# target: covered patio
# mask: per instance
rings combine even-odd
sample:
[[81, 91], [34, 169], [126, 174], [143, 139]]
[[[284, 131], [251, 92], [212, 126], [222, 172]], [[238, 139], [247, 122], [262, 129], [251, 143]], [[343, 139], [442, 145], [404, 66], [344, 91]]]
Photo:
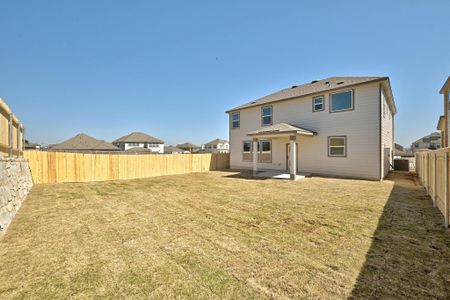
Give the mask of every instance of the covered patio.
[[[298, 180], [310, 175], [310, 174], [299, 172], [298, 167], [298, 136], [302, 135], [311, 137], [317, 135], [317, 133], [300, 127], [285, 123], [277, 123], [277, 124], [266, 126], [254, 131], [248, 132], [247, 136], [252, 137], [252, 144], [253, 153], [252, 162], [253, 176], [258, 177], [268, 178], [285, 179]], [[289, 142], [287, 146], [287, 170], [268, 170], [258, 171], [258, 145], [260, 140], [268, 139], [272, 140], [281, 139], [285, 139], [288, 138]]]

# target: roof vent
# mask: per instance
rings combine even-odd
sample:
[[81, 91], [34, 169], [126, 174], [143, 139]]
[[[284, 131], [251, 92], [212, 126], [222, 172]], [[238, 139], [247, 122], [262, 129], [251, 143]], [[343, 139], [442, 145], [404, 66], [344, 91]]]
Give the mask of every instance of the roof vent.
[[252, 101], [251, 104], [257, 103], [256, 102], [256, 101]]
[[330, 83], [331, 82], [327, 81], [326, 80], [325, 85], [330, 85]]
[[338, 81], [337, 85], [340, 85], [344, 83], [343, 81], [339, 82]]
[[293, 89], [294, 88], [299, 87], [297, 85], [293, 85], [291, 88]]
[[313, 84], [318, 82], [318, 80], [315, 80], [311, 81], [311, 84]]

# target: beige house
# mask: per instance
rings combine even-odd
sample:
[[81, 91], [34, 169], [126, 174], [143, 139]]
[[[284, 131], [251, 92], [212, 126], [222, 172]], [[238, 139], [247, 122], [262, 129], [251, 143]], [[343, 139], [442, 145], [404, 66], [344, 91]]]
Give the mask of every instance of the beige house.
[[443, 96], [443, 101], [444, 115], [440, 116], [438, 123], [437, 128], [441, 133], [441, 143], [442, 147], [449, 147], [449, 135], [450, 129], [449, 127], [450, 125], [448, 121], [449, 116], [449, 112], [450, 106], [449, 108], [450, 94], [450, 76], [449, 76], [440, 91], [440, 94], [444, 95]]
[[388, 174], [393, 162], [394, 138], [394, 118], [396, 107], [388, 77], [334, 77], [326, 79], [313, 81], [309, 83], [293, 86], [229, 110], [230, 142], [230, 159], [231, 169], [252, 169], [256, 176], [261, 171], [275, 171], [289, 173], [291, 179], [297, 179], [299, 175], [307, 173], [321, 175], [381, 180]]
[[119, 138], [113, 141], [113, 145], [117, 146], [119, 148], [124, 151], [135, 148], [143, 148], [148, 150], [135, 149], [130, 152], [153, 153], [164, 153], [164, 141], [157, 138], [144, 133], [138, 132], [134, 132], [127, 135]]
[[180, 148], [173, 146], [169, 145], [164, 148], [164, 153], [167, 154], [180, 154], [189, 153], [189, 152]]
[[200, 149], [200, 147], [196, 145], [189, 142], [187, 142], [185, 143], [176, 145], [176, 147], [184, 150], [186, 154], [187, 153], [197, 153]]
[[214, 153], [229, 153], [229, 142], [226, 140], [217, 138], [201, 146], [203, 152]]
[[441, 134], [438, 132], [434, 132], [421, 138], [415, 141], [411, 144], [411, 149], [414, 153], [419, 150], [429, 150], [427, 149], [433, 150], [441, 148]]

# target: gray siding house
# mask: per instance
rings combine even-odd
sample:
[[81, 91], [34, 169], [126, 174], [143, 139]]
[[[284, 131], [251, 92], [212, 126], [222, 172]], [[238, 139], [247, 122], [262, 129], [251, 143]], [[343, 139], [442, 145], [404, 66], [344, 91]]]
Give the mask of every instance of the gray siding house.
[[293, 180], [300, 173], [308, 173], [320, 175], [381, 180], [387, 175], [393, 162], [394, 138], [394, 117], [397, 111], [388, 77], [332, 77], [287, 88], [228, 110], [230, 139], [230, 159], [231, 169], [252, 169], [256, 175], [261, 170], [275, 170], [288, 172]]

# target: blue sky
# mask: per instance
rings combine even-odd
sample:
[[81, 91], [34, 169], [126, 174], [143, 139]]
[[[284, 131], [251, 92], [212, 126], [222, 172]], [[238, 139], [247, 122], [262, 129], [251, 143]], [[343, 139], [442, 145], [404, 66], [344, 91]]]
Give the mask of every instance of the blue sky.
[[133, 131], [142, 131], [163, 139], [169, 144], [191, 141], [200, 144], [218, 137], [228, 138], [228, 121], [225, 110], [285, 87], [331, 76], [360, 75], [390, 76], [398, 112], [396, 119], [396, 141], [407, 146], [414, 140], [435, 130], [438, 118], [442, 111], [442, 98], [438, 92], [450, 72], [450, 1], [399, 0], [395, 1], [197, 1], [81, 1], [4, 1], [0, 1], [0, 94], [26, 126], [29, 139], [43, 144], [59, 142], [81, 132], [109, 141]]

